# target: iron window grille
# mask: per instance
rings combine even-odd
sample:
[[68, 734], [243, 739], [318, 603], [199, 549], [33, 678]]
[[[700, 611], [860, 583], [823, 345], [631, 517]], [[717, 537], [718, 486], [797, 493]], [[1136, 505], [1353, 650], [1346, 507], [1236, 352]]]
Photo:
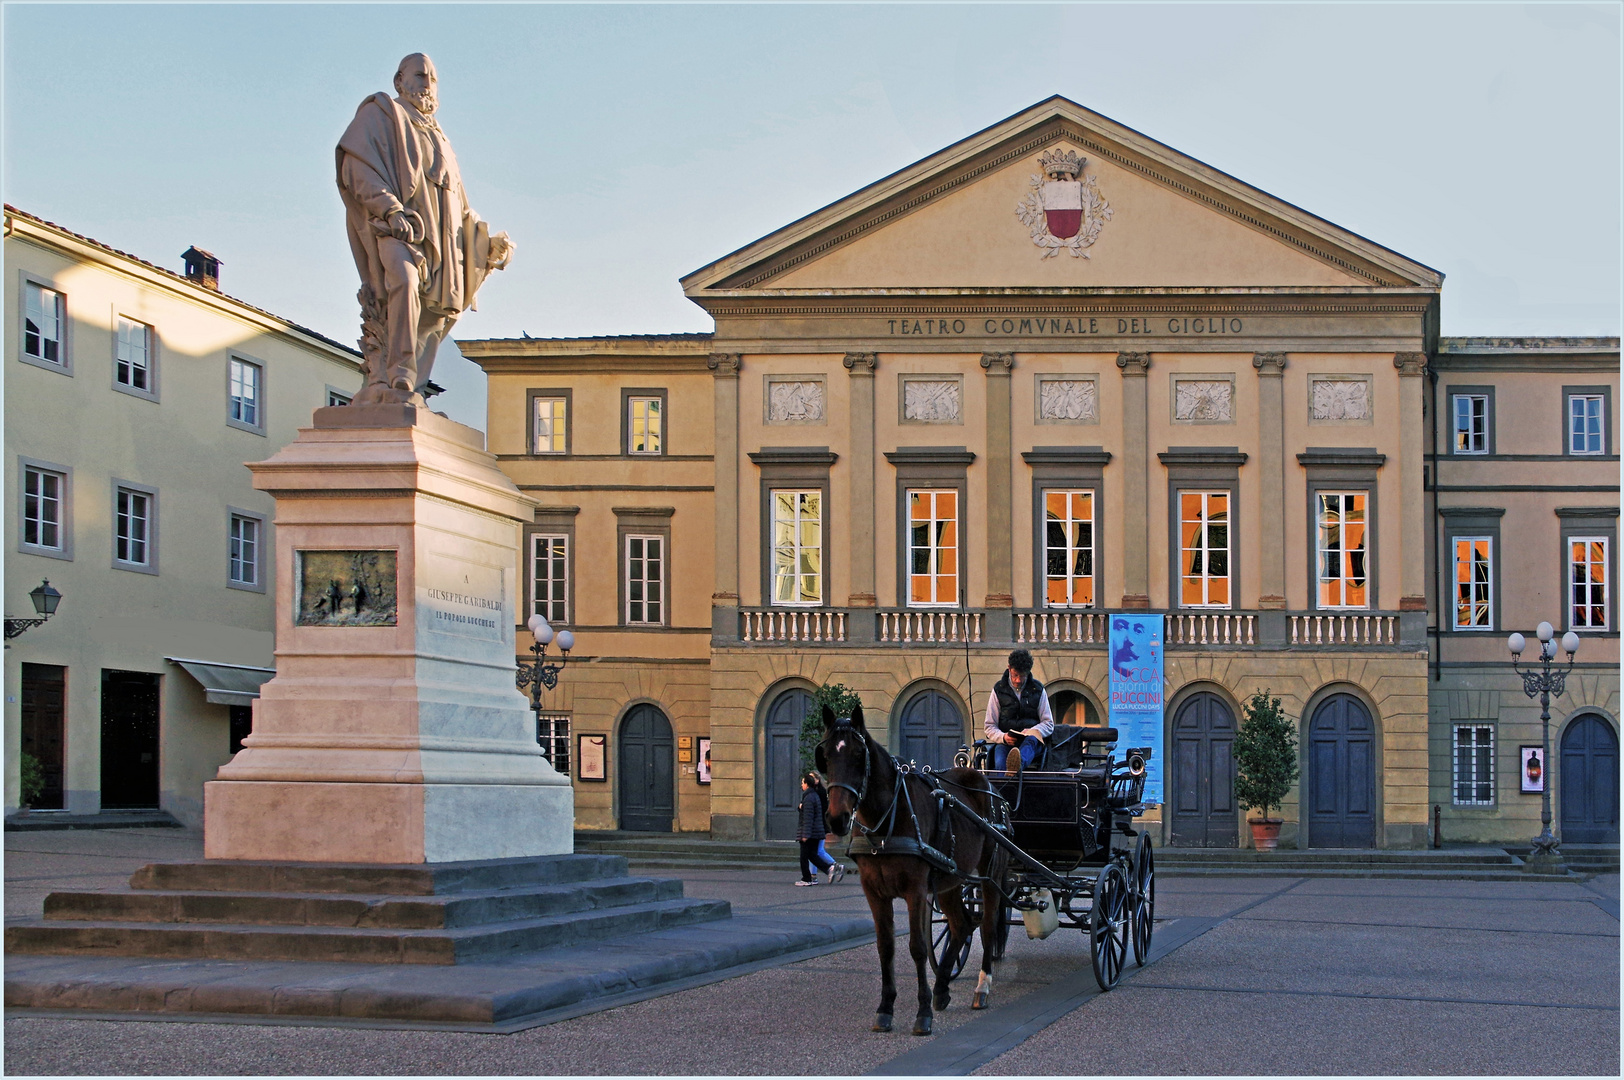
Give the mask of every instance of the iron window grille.
[[1487, 725], [1455, 725], [1453, 729], [1453, 801], [1455, 805], [1493, 805], [1494, 801], [1494, 728]]
[[570, 775], [570, 740], [571, 716], [567, 713], [537, 712], [537, 738], [543, 755], [558, 773], [566, 777]]

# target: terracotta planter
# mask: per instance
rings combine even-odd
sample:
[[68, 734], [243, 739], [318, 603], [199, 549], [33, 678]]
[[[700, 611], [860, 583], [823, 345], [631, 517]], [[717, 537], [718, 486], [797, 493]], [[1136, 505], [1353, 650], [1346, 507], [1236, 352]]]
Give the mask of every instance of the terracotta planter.
[[1255, 849], [1261, 851], [1272, 851], [1277, 849], [1283, 821], [1279, 820], [1265, 820], [1249, 819], [1248, 823], [1251, 827]]

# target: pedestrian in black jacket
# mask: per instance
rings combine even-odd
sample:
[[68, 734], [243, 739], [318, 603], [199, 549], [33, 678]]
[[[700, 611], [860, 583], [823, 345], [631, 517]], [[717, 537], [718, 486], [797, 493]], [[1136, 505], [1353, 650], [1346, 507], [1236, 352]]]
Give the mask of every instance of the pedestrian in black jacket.
[[818, 850], [825, 833], [824, 801], [819, 792], [822, 784], [815, 773], [807, 773], [802, 779], [803, 796], [798, 807], [799, 813], [797, 836], [800, 848], [801, 878], [795, 884], [799, 886], [817, 885], [817, 870], [831, 869], [831, 882], [837, 879], [833, 873], [834, 862]]

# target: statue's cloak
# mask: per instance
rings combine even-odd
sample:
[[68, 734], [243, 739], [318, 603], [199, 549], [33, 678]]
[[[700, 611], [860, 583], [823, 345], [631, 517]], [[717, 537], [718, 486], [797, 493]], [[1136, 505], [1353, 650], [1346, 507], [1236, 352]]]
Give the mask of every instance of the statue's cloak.
[[422, 244], [413, 245], [422, 281], [421, 294], [425, 307], [453, 317], [474, 306], [475, 294], [489, 272], [489, 228], [468, 206], [454, 153], [437, 125], [414, 120], [416, 113], [383, 93], [377, 93], [363, 101], [335, 150], [338, 185], [346, 210], [349, 241], [363, 281], [379, 299], [388, 294], [378, 245], [389, 233], [374, 228], [372, 222], [386, 223], [391, 212], [404, 211], [423, 229]]

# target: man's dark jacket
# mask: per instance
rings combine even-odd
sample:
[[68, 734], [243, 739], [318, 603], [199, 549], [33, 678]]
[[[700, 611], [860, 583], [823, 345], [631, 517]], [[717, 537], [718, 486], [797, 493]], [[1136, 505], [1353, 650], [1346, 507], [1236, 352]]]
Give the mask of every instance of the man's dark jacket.
[[800, 821], [797, 832], [797, 840], [819, 839], [825, 836], [826, 831], [823, 800], [816, 789], [810, 788], [804, 791], [800, 805]]
[[1006, 734], [1016, 733], [1039, 726], [1041, 722], [1039, 711], [1044, 689], [1043, 684], [1028, 673], [1024, 679], [1018, 696], [1010, 684], [1007, 669], [993, 689], [999, 704], [998, 727]]

